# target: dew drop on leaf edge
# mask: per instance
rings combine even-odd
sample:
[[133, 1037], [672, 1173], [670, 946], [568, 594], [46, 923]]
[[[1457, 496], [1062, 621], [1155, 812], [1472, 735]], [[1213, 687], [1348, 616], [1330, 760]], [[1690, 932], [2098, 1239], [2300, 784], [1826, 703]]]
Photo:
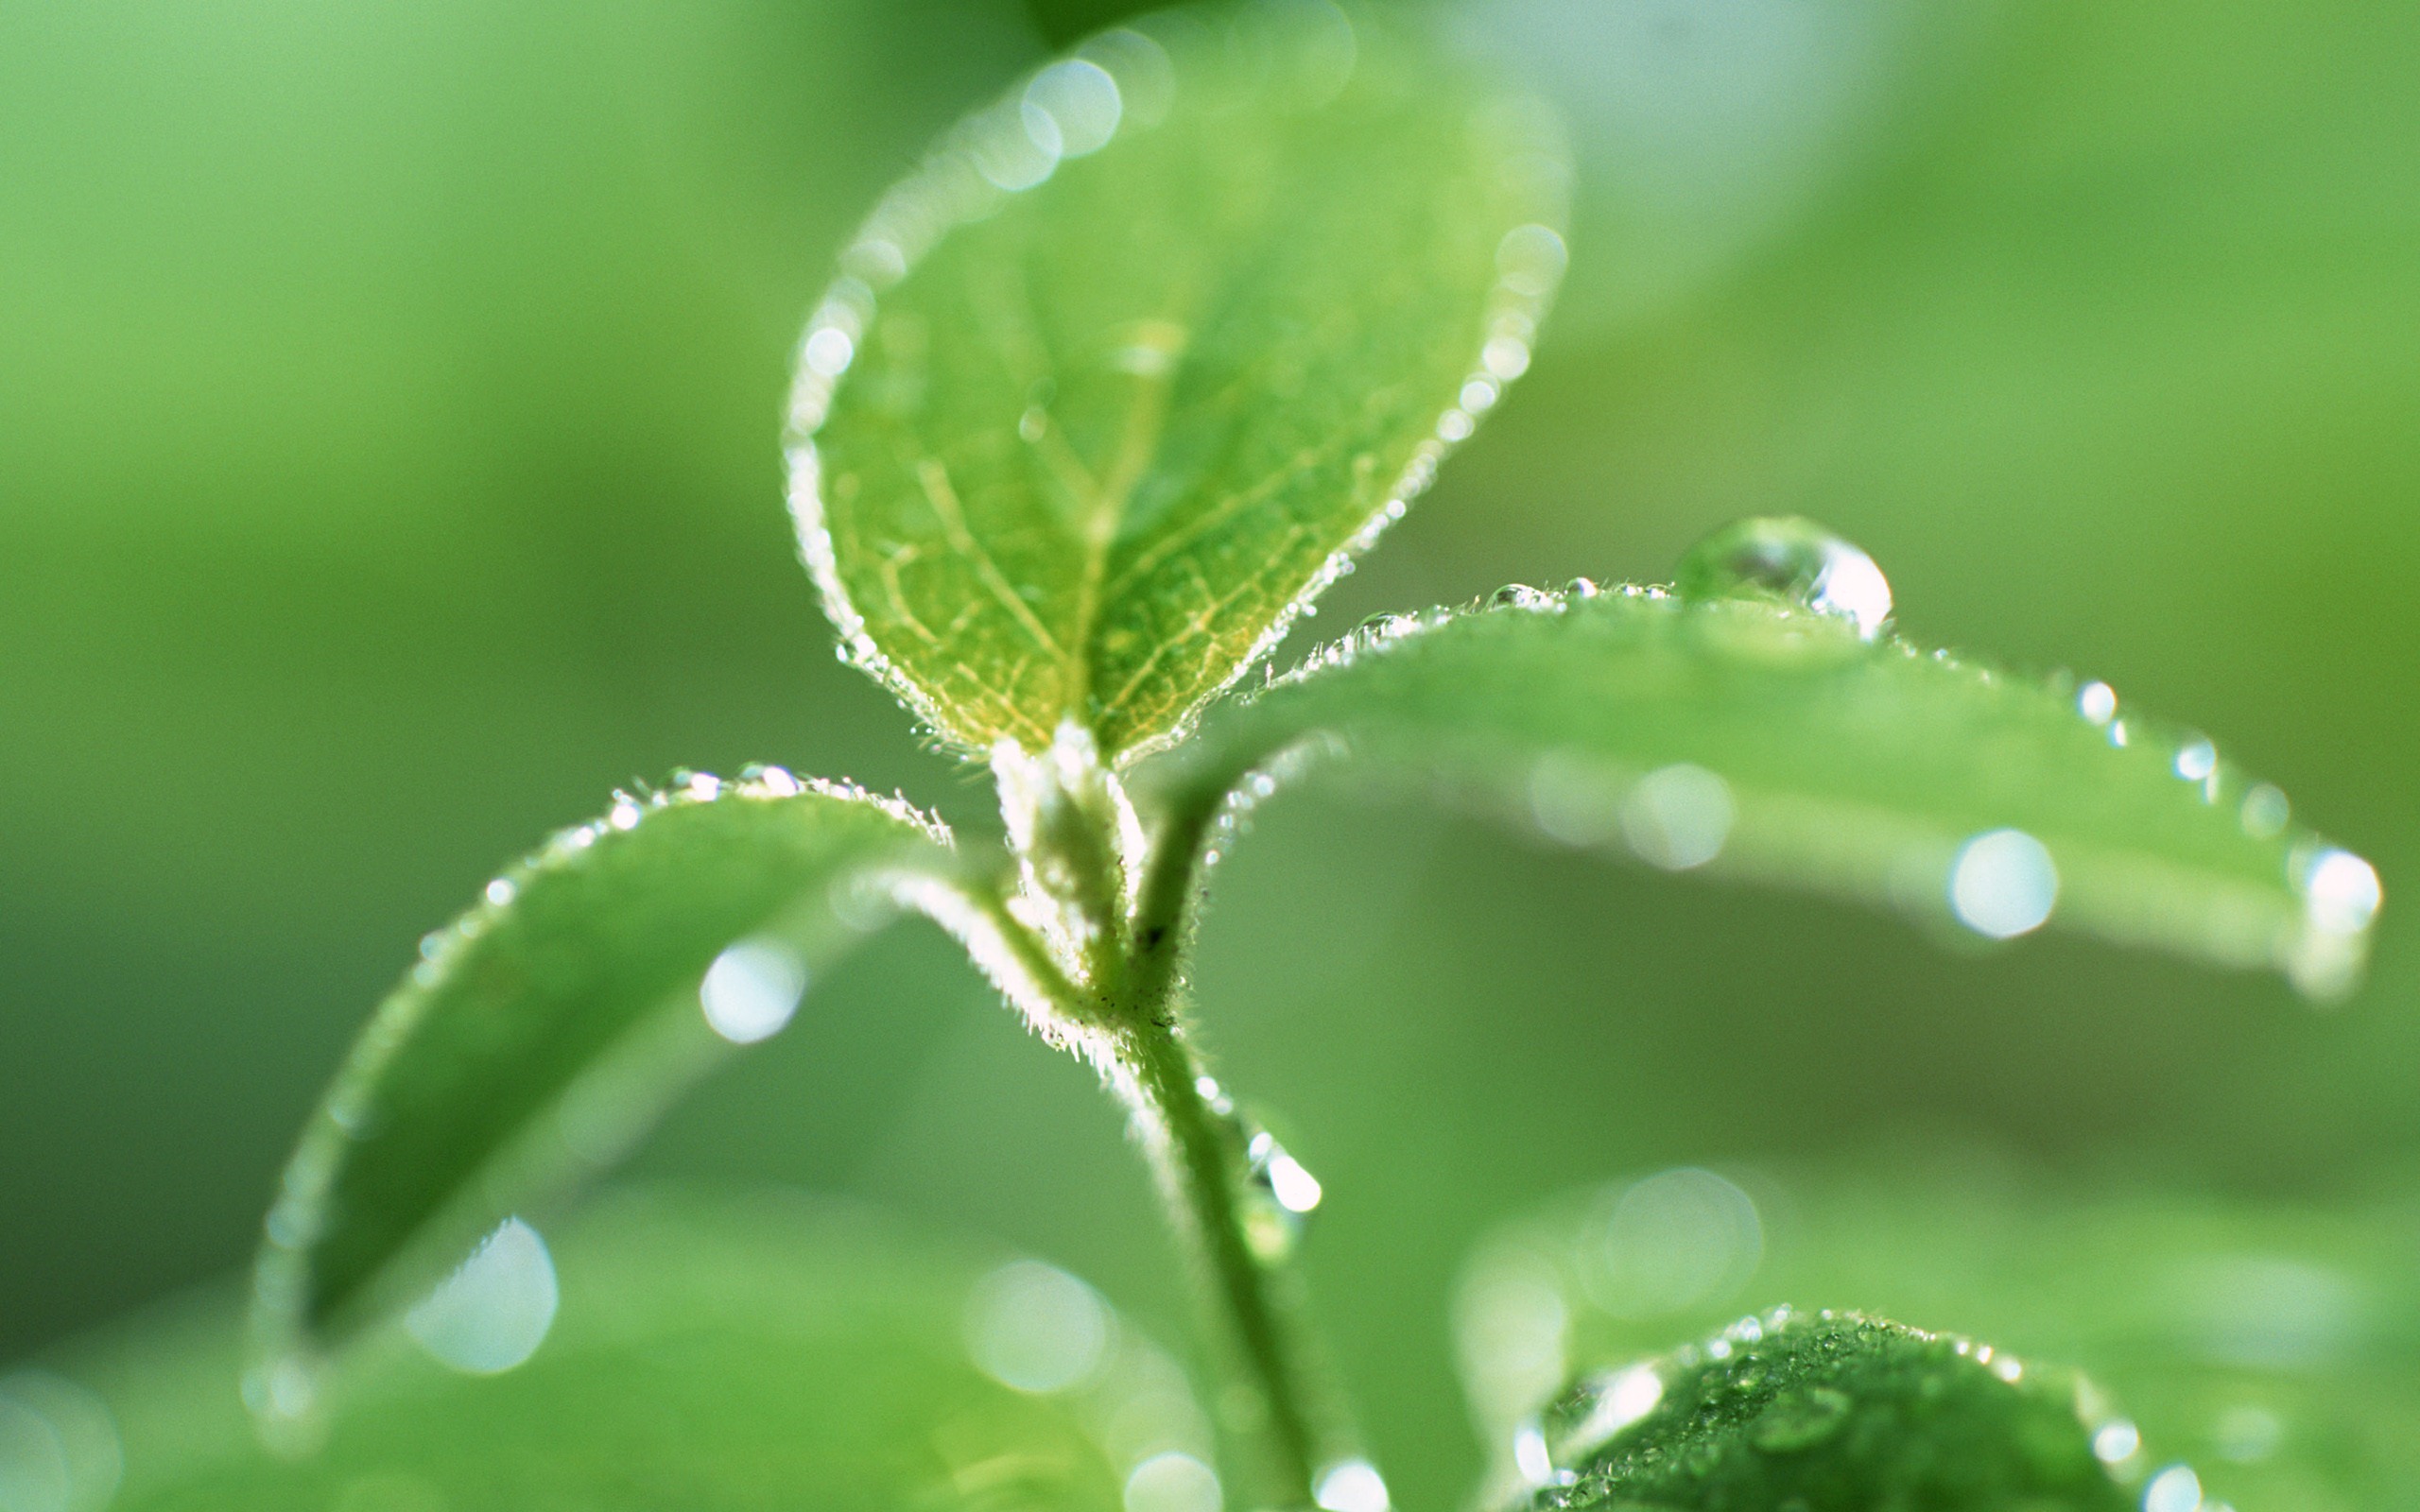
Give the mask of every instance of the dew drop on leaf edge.
[[1749, 517], [1719, 528], [1685, 552], [1675, 570], [1675, 585], [1685, 597], [1699, 600], [1757, 595], [1774, 597], [1853, 625], [1860, 638], [1871, 641], [1880, 634], [1893, 610], [1889, 582], [1871, 556], [1848, 541], [1811, 521], [1797, 517]]

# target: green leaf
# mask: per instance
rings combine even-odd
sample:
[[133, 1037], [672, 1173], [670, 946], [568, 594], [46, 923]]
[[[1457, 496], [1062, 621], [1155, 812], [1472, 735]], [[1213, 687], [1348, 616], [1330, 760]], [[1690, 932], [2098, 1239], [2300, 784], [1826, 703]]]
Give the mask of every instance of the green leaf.
[[1793, 1315], [1786, 1312], [1737, 1325], [1710, 1341], [1583, 1383], [1549, 1409], [1542, 1445], [1558, 1475], [1526, 1501], [1538, 1509], [1723, 1508], [1730, 1512], [1865, 1512], [1877, 1507], [1922, 1507], [1937, 1512], [2125, 1511], [2134, 1503], [2093, 1452], [2094, 1423], [2074, 1380], [1959, 1340], [1851, 1314]]
[[1561, 1197], [1490, 1235], [1465, 1271], [1458, 1308], [1474, 1403], [1509, 1454], [1513, 1427], [1553, 1387], [1554, 1361], [1620, 1362], [1668, 1349], [1750, 1310], [1828, 1298], [1893, 1316], [1953, 1324], [2020, 1353], [2078, 1364], [2123, 1407], [2102, 1447], [2122, 1481], [2140, 1486], [2181, 1463], [2214, 1506], [2351, 1508], [2412, 1504], [2420, 1488], [2420, 1287], [2409, 1260], [2420, 1244], [2420, 1190], [2406, 1177], [2382, 1200], [2269, 1203], [2129, 1184], [2052, 1179], [1930, 1143], [1921, 1148], [1885, 1146], [1821, 1166], [1741, 1174], [1739, 1183], [1685, 1167]]
[[[468, 1251], [471, 1242], [548, 1182], [608, 1163], [731, 1042], [770, 1032], [803, 984], [890, 907], [890, 889], [905, 877], [936, 875], [950, 864], [944, 833], [898, 804], [766, 768], [730, 784], [700, 774], [647, 799], [621, 798], [604, 819], [560, 833], [541, 850], [489, 885], [483, 902], [423, 942], [423, 957], [368, 1026], [299, 1144], [269, 1222], [259, 1272], [259, 1314], [273, 1360], [407, 1300]], [[721, 953], [746, 936], [749, 954], [733, 954], [722, 996], [700, 985]], [[301, 1392], [287, 1389], [278, 1402], [299, 1410]]]
[[[444, 1366], [396, 1331], [367, 1340], [341, 1376], [322, 1443], [292, 1459], [262, 1449], [232, 1390], [242, 1337], [223, 1306], [120, 1329], [46, 1362], [46, 1377], [104, 1404], [123, 1447], [124, 1486], [111, 1505], [120, 1512], [513, 1512], [573, 1506], [599, 1512], [770, 1512], [807, 1505], [842, 1512], [998, 1512], [1022, 1507], [1113, 1512], [1136, 1464], [1165, 1451], [1208, 1459], [1207, 1426], [1179, 1366], [1077, 1280], [1031, 1262], [936, 1242], [859, 1207], [784, 1192], [742, 1196], [627, 1190], [604, 1194], [549, 1236], [562, 1303], [537, 1352], [504, 1373], [474, 1377]], [[1066, 1329], [1060, 1336], [1018, 1335], [1014, 1303], [1039, 1296]], [[1014, 1388], [978, 1362], [1052, 1368]], [[980, 1348], [1002, 1320], [1011, 1325], [1007, 1352]]]
[[808, 328], [791, 410], [792, 500], [806, 555], [847, 650], [952, 744], [980, 753], [1006, 740], [1038, 752], [1071, 720], [1111, 759], [1170, 741], [1198, 708], [1272, 645], [1297, 612], [1392, 518], [1518, 371], [1564, 255], [1556, 232], [1564, 166], [1539, 120], [1374, 13], [1301, 1], [1167, 13], [1103, 36], [959, 128], [873, 214]]
[[2278, 967], [2316, 995], [2347, 988], [2361, 964], [2379, 891], [2369, 865], [2287, 822], [2285, 797], [2220, 758], [2208, 742], [2146, 723], [2101, 686], [2016, 678], [1879, 634], [1871, 564], [1859, 552], [1824, 595], [1792, 561], [1776, 565], [1777, 580], [1800, 583], [1806, 603], [1749, 583], [1701, 600], [1654, 590], [1506, 591], [1491, 608], [1388, 620], [1323, 650], [1253, 699], [1214, 713], [1194, 743], [1144, 775], [1179, 812], [1198, 818], [1260, 767], [1262, 788], [1286, 768], [1346, 756], [1354, 770], [1413, 779], [1512, 814], [1566, 844], [1620, 848], [1667, 869], [1699, 869], [1844, 895], [2002, 938], [2048, 921], [2230, 965]]

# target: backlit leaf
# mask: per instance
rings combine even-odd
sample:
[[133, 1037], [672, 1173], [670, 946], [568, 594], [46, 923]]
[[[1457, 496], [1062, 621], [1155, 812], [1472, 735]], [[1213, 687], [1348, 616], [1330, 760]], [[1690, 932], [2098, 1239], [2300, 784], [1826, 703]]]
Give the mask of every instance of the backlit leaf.
[[1514, 815], [1566, 844], [1617, 848], [1668, 869], [1721, 873], [1845, 895], [2002, 938], [2051, 922], [2229, 965], [2278, 967], [2313, 994], [2349, 988], [2365, 951], [2379, 887], [2368, 864], [2288, 822], [2283, 794], [2245, 776], [2204, 740], [2145, 722], [2103, 686], [2019, 679], [1880, 635], [1872, 604], [1810, 606], [1751, 588], [1693, 601], [1660, 591], [1582, 588], [1561, 594], [1510, 590], [1489, 610], [1404, 618], [1366, 628], [1252, 699], [1205, 719], [1200, 739], [1151, 774], [1180, 812], [1199, 816], [1257, 768], [1345, 760], [1350, 771], [1409, 777]]
[[[946, 867], [945, 836], [899, 805], [769, 769], [728, 784], [701, 775], [647, 799], [621, 799], [604, 819], [558, 833], [545, 848], [489, 885], [482, 903], [423, 942], [423, 958], [371, 1022], [305, 1133], [269, 1218], [258, 1281], [261, 1322], [278, 1356], [412, 1298], [509, 1212], [549, 1182], [609, 1163], [721, 1051], [777, 1029], [809, 979], [890, 906], [887, 883]], [[298, 1414], [309, 1405], [289, 1359], [284, 1391], [263, 1399], [269, 1409]]]
[[1729, 1512], [1864, 1512], [1886, 1506], [1942, 1512], [2126, 1512], [2135, 1502], [2094, 1453], [2095, 1416], [2072, 1378], [1968, 1343], [1853, 1314], [1791, 1315], [1786, 1312], [1740, 1323], [1706, 1343], [1590, 1379], [1550, 1408], [1540, 1437], [1547, 1481], [1522, 1503], [1538, 1509], [1721, 1508]]
[[870, 218], [805, 335], [791, 412], [792, 499], [806, 554], [849, 651], [952, 744], [980, 753], [1005, 738], [1038, 751], [1071, 719], [1112, 759], [1163, 743], [1279, 637], [1297, 611], [1392, 518], [1519, 371], [1564, 254], [1555, 230], [1564, 169], [1540, 122], [1377, 14], [1293, 1], [1162, 14], [1099, 38], [959, 128]]
[[1479, 1246], [1461, 1283], [1460, 1339], [1474, 1399], [1511, 1480], [1517, 1421], [1535, 1412], [1566, 1361], [1613, 1366], [1675, 1348], [1753, 1310], [1825, 1301], [1969, 1331], [2014, 1351], [2030, 1370], [2038, 1358], [2075, 1364], [2110, 1393], [2098, 1450], [2123, 1482], [2140, 1487], [2182, 1466], [2211, 1506], [2352, 1508], [2409, 1504], [2420, 1492], [2420, 1289], [2409, 1260], [2420, 1239], [2420, 1208], [2407, 1176], [2383, 1200], [2270, 1202], [2124, 1182], [2056, 1180], [1932, 1142], [1882, 1146], [1819, 1166], [1715, 1173], [1685, 1166], [1566, 1194], [1499, 1228]]
[[[553, 1506], [608, 1512], [764, 1512], [809, 1505], [842, 1512], [999, 1512], [1017, 1507], [1116, 1512], [1124, 1482], [1152, 1455], [1179, 1455], [1201, 1481], [1209, 1430], [1179, 1366], [1076, 1279], [1039, 1263], [934, 1242], [868, 1210], [784, 1192], [740, 1196], [647, 1191], [609, 1193], [549, 1235], [562, 1302], [542, 1345], [523, 1363], [491, 1376], [451, 1370], [398, 1333], [381, 1332], [349, 1363], [313, 1452], [288, 1458], [263, 1450], [233, 1391], [241, 1331], [222, 1306], [122, 1328], [62, 1351], [44, 1368], [88, 1401], [97, 1397], [122, 1446], [124, 1483], [112, 1505], [123, 1512], [519, 1512]], [[1015, 1303], [1039, 1297], [1058, 1334], [1019, 1332]]]

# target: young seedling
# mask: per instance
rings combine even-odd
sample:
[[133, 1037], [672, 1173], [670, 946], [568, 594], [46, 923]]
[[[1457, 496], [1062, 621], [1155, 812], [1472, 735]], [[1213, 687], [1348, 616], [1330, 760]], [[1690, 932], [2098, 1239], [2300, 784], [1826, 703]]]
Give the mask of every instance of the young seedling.
[[[1562, 265], [1563, 159], [1539, 113], [1374, 17], [1312, 4], [1169, 13], [1098, 38], [954, 130], [873, 213], [806, 331], [788, 416], [791, 501], [805, 558], [848, 658], [883, 682], [943, 748], [991, 765], [1001, 833], [959, 836], [901, 802], [769, 766], [616, 797], [601, 819], [560, 833], [438, 935], [364, 1034], [294, 1156], [259, 1269], [253, 1401], [272, 1423], [309, 1420], [327, 1348], [415, 1298], [517, 1207], [613, 1160], [720, 1052], [772, 1032], [838, 953], [900, 910], [940, 921], [1046, 1042], [1087, 1058], [1124, 1105], [1205, 1287], [1234, 1374], [1231, 1453], [1249, 1504], [1377, 1512], [1389, 1498], [1318, 1363], [1288, 1251], [1317, 1183], [1237, 1112], [1194, 1044], [1184, 971], [1206, 877], [1251, 807], [1312, 772], [1439, 790], [1579, 846], [1623, 850], [1654, 866], [1821, 889], [1999, 938], [2051, 923], [2236, 966], [2275, 968], [2316, 995], [2352, 982], [2380, 895], [2369, 866], [2290, 823], [2285, 799], [2192, 738], [2146, 721], [2102, 684], [2015, 678], [1898, 640], [1886, 578], [1865, 553], [1801, 521], [1751, 521], [1717, 534], [1680, 563], [1674, 587], [1506, 589], [1482, 604], [1382, 619], [1239, 691], [1297, 618], [1405, 507], [1523, 369]], [[1824, 1347], [1880, 1351], [1806, 1387], [1824, 1414], [1891, 1413], [1893, 1442], [2038, 1428], [2044, 1398], [1998, 1399], [1925, 1337], [1861, 1323]], [[1935, 1376], [1983, 1406], [1924, 1428], [1889, 1393]], [[1762, 1407], [1748, 1449], [1706, 1461], [1703, 1478], [1745, 1475], [1781, 1431]], [[2045, 1476], [2067, 1475], [2073, 1445], [2052, 1444]], [[1604, 1461], [1581, 1485], [1628, 1486]]]

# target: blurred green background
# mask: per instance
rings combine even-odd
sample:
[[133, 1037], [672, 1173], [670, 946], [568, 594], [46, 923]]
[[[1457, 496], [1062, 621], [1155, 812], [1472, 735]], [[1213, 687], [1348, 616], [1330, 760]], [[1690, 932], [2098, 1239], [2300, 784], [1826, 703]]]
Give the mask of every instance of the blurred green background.
[[[2031, 1166], [2269, 1196], [2323, 1194], [2420, 1153], [2420, 963], [2398, 891], [2420, 865], [2420, 11], [2382, 1], [2175, 8], [2130, 0], [1470, 0], [1447, 21], [1561, 101], [1582, 164], [1570, 284], [1530, 377], [1307, 633], [1517, 580], [1660, 576], [1696, 535], [1745, 512], [1815, 515], [1876, 555], [1915, 639], [2109, 679], [2127, 698], [2198, 723], [2381, 870], [2390, 896], [2372, 985], [2342, 1010], [2314, 1016], [2282, 988], [2053, 938], [1945, 955], [1902, 925], [1826, 904], [1641, 876], [1421, 811], [1308, 798], [1275, 806], [1222, 876], [1197, 980], [1223, 1077], [1268, 1107], [1329, 1192], [1307, 1246], [1312, 1283], [1380, 1455], [1404, 1485], [1452, 1486], [1478, 1462], [1451, 1381], [1448, 1295], [1476, 1236], [1546, 1193], [1674, 1161], [1785, 1162], [1911, 1137], [1987, 1143]], [[508, 858], [633, 779], [760, 759], [893, 786], [980, 823], [983, 788], [927, 751], [873, 684], [836, 664], [787, 531], [774, 442], [788, 347], [845, 232], [934, 131], [1115, 6], [941, 0], [632, 0], [379, 7], [299, 0], [0, 0], [0, 1359], [243, 1263], [292, 1131], [410, 947]], [[1172, 1339], [1190, 1315], [1139, 1166], [1085, 1072], [1032, 1045], [932, 931], [902, 931], [856, 958], [782, 1037], [711, 1084], [644, 1151], [648, 1173], [774, 1178], [843, 1193], [1054, 1258]]]

